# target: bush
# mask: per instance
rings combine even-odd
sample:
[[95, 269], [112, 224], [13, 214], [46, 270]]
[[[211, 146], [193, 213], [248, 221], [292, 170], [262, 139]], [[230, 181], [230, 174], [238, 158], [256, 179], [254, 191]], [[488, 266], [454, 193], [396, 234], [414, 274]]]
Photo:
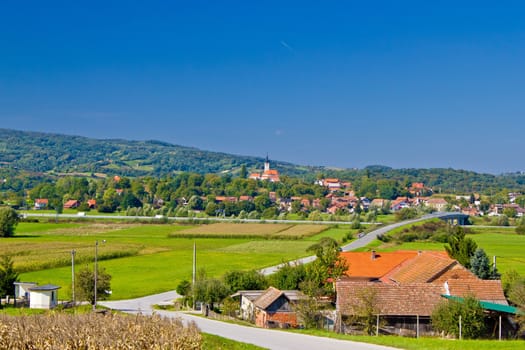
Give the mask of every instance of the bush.
[[459, 319], [461, 315], [462, 331], [462, 338], [472, 339], [479, 338], [485, 330], [484, 313], [479, 301], [472, 297], [465, 297], [462, 301], [450, 300], [444, 301], [437, 306], [432, 315], [432, 323], [435, 329], [443, 332], [449, 335], [454, 335], [457, 339], [459, 336]]

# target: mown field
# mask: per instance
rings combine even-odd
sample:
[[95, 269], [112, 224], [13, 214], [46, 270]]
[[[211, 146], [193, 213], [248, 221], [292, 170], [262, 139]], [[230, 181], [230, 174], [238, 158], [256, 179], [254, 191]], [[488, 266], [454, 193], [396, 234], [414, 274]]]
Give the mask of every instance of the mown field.
[[[31, 281], [43, 284], [50, 283], [61, 286], [59, 298], [68, 299], [71, 293], [71, 251], [75, 250], [75, 266], [76, 270], [86, 267], [92, 268], [95, 251], [95, 241], [99, 241], [98, 250], [99, 266], [112, 275], [112, 299], [122, 299], [136, 297], [174, 289], [181, 280], [186, 279], [191, 280], [193, 248], [194, 242], [197, 249], [197, 269], [205, 269], [208, 275], [218, 277], [230, 270], [243, 270], [263, 268], [308, 255], [305, 249], [322, 237], [329, 236], [340, 241], [351, 230], [346, 226], [340, 228], [315, 225], [298, 225], [248, 224], [235, 224], [217, 224], [197, 226], [174, 224], [157, 224], [85, 222], [81, 223], [20, 223], [13, 238], [0, 240], [0, 254], [8, 254], [13, 256], [16, 268], [22, 271], [21, 281]], [[259, 238], [224, 238], [220, 235], [216, 238], [173, 238], [174, 234], [188, 230], [200, 230], [204, 237], [212, 237], [217, 232], [222, 233], [234, 230], [241, 232], [250, 229], [251, 235], [256, 235], [258, 227], [261, 233]], [[290, 239], [268, 239], [265, 235], [272, 230], [276, 232], [285, 231], [290, 235]], [[299, 239], [303, 234], [307, 238]]]

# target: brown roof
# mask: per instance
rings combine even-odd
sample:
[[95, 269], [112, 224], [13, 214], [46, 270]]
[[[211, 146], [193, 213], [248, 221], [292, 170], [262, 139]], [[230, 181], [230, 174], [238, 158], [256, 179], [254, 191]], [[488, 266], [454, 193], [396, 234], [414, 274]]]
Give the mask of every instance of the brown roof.
[[450, 258], [443, 252], [430, 252], [426, 251], [420, 253], [412, 259], [404, 263], [387, 275], [385, 278], [399, 283], [426, 283], [431, 282], [453, 266], [458, 264], [456, 260]]
[[469, 279], [462, 280], [456, 279], [457, 280], [452, 279], [447, 281], [448, 287], [451, 295], [455, 296], [464, 297], [472, 294], [476, 299], [500, 304], [509, 305], [504, 295], [500, 280], [491, 280]]
[[472, 279], [476, 280], [479, 278], [470, 271], [460, 264], [458, 263], [452, 266], [439, 276], [434, 279], [431, 283], [444, 283], [444, 282], [452, 279], [456, 280], [459, 279], [463, 280], [468, 279]]
[[423, 316], [430, 316], [432, 312], [442, 299], [441, 295], [445, 291], [441, 285], [425, 283], [412, 283], [400, 285], [377, 282], [358, 282], [342, 279], [337, 281], [336, 285], [337, 297], [337, 309], [344, 315], [349, 315], [356, 314], [363, 303], [363, 298], [368, 298], [375, 297], [375, 302], [376, 312], [382, 315], [399, 316], [403, 315], [412, 316], [418, 315]]
[[254, 305], [264, 310], [266, 309], [278, 299], [282, 295], [284, 295], [284, 292], [278, 289], [273, 287], [270, 287], [254, 301]]

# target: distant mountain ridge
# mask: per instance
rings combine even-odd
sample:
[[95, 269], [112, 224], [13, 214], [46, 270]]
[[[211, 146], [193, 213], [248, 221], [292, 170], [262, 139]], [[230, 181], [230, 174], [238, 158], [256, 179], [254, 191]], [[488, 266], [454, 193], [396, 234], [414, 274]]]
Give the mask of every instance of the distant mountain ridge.
[[[175, 172], [219, 173], [228, 172], [238, 172], [241, 166], [245, 165], [247, 169], [262, 169], [264, 159], [260, 157], [241, 156], [202, 150], [196, 148], [177, 145], [155, 140], [143, 141], [132, 141], [120, 139], [95, 139], [86, 137], [49, 133], [4, 129], [0, 129], [0, 164], [6, 165], [27, 171], [49, 173], [116, 173], [127, 176], [160, 176]], [[289, 175], [296, 175], [308, 173], [321, 168], [297, 166], [286, 162], [272, 161], [272, 166]]]
[[[51, 133], [23, 131], [0, 128], [0, 171], [29, 172], [31, 176], [68, 174], [89, 175], [97, 174], [129, 176], [147, 176], [160, 177], [179, 172], [213, 173], [238, 175], [243, 164], [248, 172], [262, 170], [264, 158], [260, 157], [243, 156], [202, 150], [196, 148], [176, 145], [161, 141], [132, 141], [120, 139], [100, 139]], [[525, 175], [520, 173], [500, 175], [482, 174], [471, 171], [439, 168], [425, 169], [395, 169], [380, 165], [371, 165], [362, 169], [337, 169], [329, 167], [296, 165], [291, 163], [270, 160], [272, 168], [277, 169], [284, 176], [298, 177], [312, 182], [320, 172], [323, 176], [341, 178], [352, 182], [367, 179], [374, 182], [381, 180], [394, 180], [404, 184], [415, 182], [421, 182], [439, 192], [458, 193], [469, 193], [478, 192], [493, 193], [505, 188], [525, 192]]]

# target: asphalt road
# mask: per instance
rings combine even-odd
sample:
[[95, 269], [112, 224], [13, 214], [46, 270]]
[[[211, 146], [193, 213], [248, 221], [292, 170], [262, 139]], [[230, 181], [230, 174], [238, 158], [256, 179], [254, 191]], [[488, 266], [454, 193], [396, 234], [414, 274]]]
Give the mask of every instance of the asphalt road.
[[[394, 348], [370, 344], [319, 337], [280, 331], [243, 326], [214, 320], [185, 313], [159, 310], [153, 310], [152, 305], [169, 303], [180, 296], [175, 291], [163, 293], [130, 300], [112, 301], [104, 301], [99, 304], [112, 309], [130, 313], [140, 313], [146, 315], [154, 313], [171, 318], [179, 318], [187, 322], [195, 322], [203, 332], [220, 336], [238, 341], [252, 344], [269, 349], [282, 350], [294, 349], [309, 350], [345, 350], [349, 349], [358, 350], [386, 350]], [[404, 221], [379, 228], [352, 242], [342, 247], [342, 251], [348, 251], [365, 246], [382, 234], [403, 225], [446, 215], [446, 213], [433, 213], [417, 219]], [[306, 263], [315, 260], [315, 255], [297, 260], [294, 263]], [[281, 265], [271, 267], [261, 270], [266, 275], [275, 272]]]
[[[377, 238], [378, 235], [384, 234], [391, 230], [404, 225], [417, 222], [449, 215], [451, 213], [440, 212], [436, 212], [436, 213], [425, 215], [419, 218], [404, 221], [388, 225], [377, 229], [368, 233], [362, 237], [355, 240], [348, 244], [341, 247], [342, 251], [351, 251], [363, 247], [367, 245]], [[263, 275], [270, 275], [274, 273], [281, 268], [283, 264], [273, 266], [269, 267], [259, 270]], [[315, 260], [317, 256], [307, 256], [309, 257], [301, 258], [287, 263], [294, 264], [304, 264], [309, 263]]]
[[395, 348], [364, 343], [354, 342], [300, 334], [288, 332], [250, 327], [227, 323], [185, 313], [152, 309], [151, 305], [169, 303], [178, 297], [177, 293], [173, 291], [131, 300], [111, 301], [102, 301], [99, 304], [112, 309], [135, 314], [139, 313], [145, 315], [150, 315], [154, 313], [169, 318], [180, 318], [186, 323], [193, 322], [199, 327], [202, 332], [216, 335], [233, 340], [256, 345], [265, 348], [275, 350], [288, 350], [292, 349], [311, 350], [391, 350]]

